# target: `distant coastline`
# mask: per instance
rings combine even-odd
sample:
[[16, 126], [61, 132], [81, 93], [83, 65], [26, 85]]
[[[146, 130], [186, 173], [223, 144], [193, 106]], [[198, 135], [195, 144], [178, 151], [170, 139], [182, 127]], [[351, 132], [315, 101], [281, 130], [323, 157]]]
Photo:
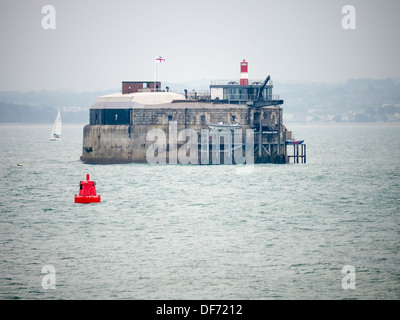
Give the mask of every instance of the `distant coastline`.
[[[276, 93], [284, 99], [284, 123], [387, 123], [400, 122], [400, 79], [386, 78], [388, 79], [354, 79], [338, 84], [281, 82], [276, 80], [274, 84]], [[63, 89], [51, 91], [0, 91], [0, 123], [52, 123], [59, 106], [63, 115], [63, 123], [88, 123], [88, 110], [98, 96], [118, 92], [118, 89], [101, 91], [83, 92]], [[167, 86], [173, 91], [182, 91], [186, 84], [162, 83], [163, 89]], [[209, 84], [207, 79], [197, 83], [199, 91], [204, 91], [204, 87]], [[187, 88], [191, 90], [192, 86], [188, 84]]]

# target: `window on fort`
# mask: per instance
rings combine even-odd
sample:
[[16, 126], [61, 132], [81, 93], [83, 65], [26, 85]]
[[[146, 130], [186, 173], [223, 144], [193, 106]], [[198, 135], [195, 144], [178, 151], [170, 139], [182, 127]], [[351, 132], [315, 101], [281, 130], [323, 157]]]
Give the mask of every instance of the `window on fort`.
[[200, 116], [201, 123], [204, 124], [205, 124], [205, 115], [201, 115], [203, 116]]
[[173, 119], [172, 115], [168, 115], [168, 121], [172, 121]]
[[271, 88], [267, 88], [267, 96], [268, 100], [271, 100], [272, 98], [272, 92]]

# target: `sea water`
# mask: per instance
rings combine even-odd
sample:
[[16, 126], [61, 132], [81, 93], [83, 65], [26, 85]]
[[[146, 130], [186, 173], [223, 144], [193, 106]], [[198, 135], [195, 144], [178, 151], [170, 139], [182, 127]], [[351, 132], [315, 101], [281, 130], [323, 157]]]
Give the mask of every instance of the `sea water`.
[[[400, 124], [341, 124], [287, 125], [307, 146], [307, 164], [262, 164], [243, 172], [231, 165], [161, 165], [139, 164], [89, 165], [81, 162], [83, 125], [66, 125], [63, 129], [63, 141], [49, 141], [50, 125], [0, 125], [0, 299], [338, 299], [400, 299]], [[95, 181], [102, 203], [74, 204], [74, 196], [79, 190], [79, 182], [86, 179], [86, 173]]]

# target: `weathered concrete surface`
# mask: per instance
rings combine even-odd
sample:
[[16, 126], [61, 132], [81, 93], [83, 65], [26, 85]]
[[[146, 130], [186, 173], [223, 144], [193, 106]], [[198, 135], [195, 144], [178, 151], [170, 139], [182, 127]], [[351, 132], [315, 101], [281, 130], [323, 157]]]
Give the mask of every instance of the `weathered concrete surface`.
[[[131, 108], [130, 124], [120, 125], [85, 125], [83, 135], [83, 144], [81, 160], [88, 163], [108, 164], [115, 163], [147, 163], [146, 152], [148, 148], [155, 141], [146, 141], [146, 136], [150, 129], [160, 129], [165, 132], [167, 141], [169, 141], [169, 121], [177, 121], [177, 132], [187, 128], [195, 130], [200, 138], [200, 129], [208, 129], [208, 123], [229, 122], [235, 121], [243, 125], [243, 130], [256, 126], [256, 122], [261, 118], [262, 126], [268, 126], [272, 130], [277, 130], [279, 118], [281, 122], [281, 131], [286, 130], [278, 113], [278, 107], [266, 107], [255, 115], [255, 111], [244, 105], [218, 104], [194, 102], [180, 102], [167, 104], [151, 105]], [[256, 163], [262, 162], [285, 163], [285, 156], [276, 156], [277, 141], [276, 136], [264, 137], [263, 142], [267, 144], [267, 148], [270, 154], [266, 154], [259, 158], [255, 158]], [[166, 151], [168, 155], [169, 144]], [[258, 144], [255, 137], [255, 144]]]
[[85, 125], [83, 133], [83, 147], [81, 159], [82, 161], [90, 163], [102, 163], [100, 164], [115, 163], [144, 162], [145, 158], [141, 156], [140, 149], [139, 139], [135, 140], [131, 138], [132, 134], [130, 125], [120, 125], [116, 126], [112, 125]]

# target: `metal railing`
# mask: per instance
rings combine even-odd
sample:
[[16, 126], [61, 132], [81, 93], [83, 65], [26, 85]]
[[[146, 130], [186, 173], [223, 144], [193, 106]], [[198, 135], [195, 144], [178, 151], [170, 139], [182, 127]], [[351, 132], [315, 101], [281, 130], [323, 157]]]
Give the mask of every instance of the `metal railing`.
[[[223, 100], [234, 101], [252, 101], [257, 100], [257, 94], [225, 94]], [[209, 100], [211, 99], [211, 95], [209, 91], [198, 91], [194, 92], [192, 91], [188, 91], [187, 94], [187, 99], [192, 100]], [[280, 96], [278, 95], [272, 94], [274, 95], [269, 95], [266, 97], [262, 96], [264, 101], [275, 100], [280, 100]], [[185, 96], [185, 93], [181, 91], [175, 91], [171, 90], [168, 92], [172, 92], [180, 94], [184, 96]]]
[[[226, 94], [225, 96], [224, 94], [224, 99], [232, 101], [243, 101], [256, 100], [257, 98], [257, 94]], [[265, 97], [263, 95], [263, 100], [280, 100], [280, 96], [278, 95], [269, 95]]]
[[[211, 85], [240, 85], [240, 80], [211, 80]], [[261, 86], [265, 80], [255, 79], [249, 79], [248, 81], [249, 85], [259, 85]], [[273, 81], [271, 80], [269, 80], [268, 85], [273, 85]]]
[[[224, 96], [223, 100], [234, 101], [252, 101], [257, 100], [257, 97], [258, 93], [256, 94], [224, 94]], [[187, 91], [186, 95], [189, 100], [198, 100], [200, 99], [205, 100], [203, 99], [209, 100], [211, 99], [211, 95], [210, 91], [201, 90], [199, 91]], [[267, 97], [263, 96], [263, 101], [268, 100], [266, 101], [273, 100], [280, 100], [280, 95], [274, 94], [270, 95], [266, 96]], [[185, 96], [185, 92], [173, 90], [169, 90], [169, 92], [177, 93], [182, 95]]]

